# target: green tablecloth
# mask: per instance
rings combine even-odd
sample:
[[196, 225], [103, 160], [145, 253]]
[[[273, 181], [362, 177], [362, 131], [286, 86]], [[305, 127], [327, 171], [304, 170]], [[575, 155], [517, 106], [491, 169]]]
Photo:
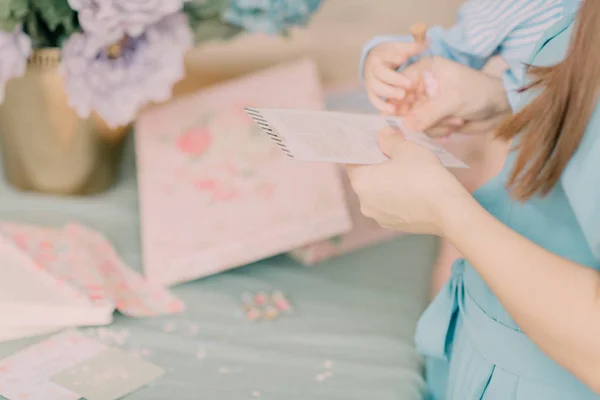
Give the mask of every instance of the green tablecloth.
[[[115, 344], [137, 352], [169, 371], [162, 379], [126, 398], [143, 400], [237, 400], [254, 398], [284, 400], [355, 400], [420, 399], [422, 387], [421, 362], [413, 347], [415, 322], [426, 304], [429, 272], [435, 256], [435, 240], [430, 237], [408, 236], [309, 268], [281, 256], [174, 288], [174, 292], [186, 301], [188, 312], [179, 316], [151, 319], [129, 319], [119, 316], [110, 328], [96, 330], [95, 335], [109, 341], [117, 337]], [[141, 265], [138, 208], [133, 152], [129, 150], [121, 180], [115, 188], [100, 196], [89, 198], [58, 198], [19, 193], [0, 184], [0, 219], [55, 226], [74, 220], [104, 232], [131, 266], [140, 269]], [[294, 314], [272, 322], [248, 323], [241, 314], [238, 299], [243, 291], [280, 289], [289, 295], [296, 307]], [[330, 108], [354, 108], [365, 99], [360, 93], [330, 97]], [[9, 354], [33, 340], [0, 344], [0, 356]], [[325, 364], [333, 364], [327, 376]]]

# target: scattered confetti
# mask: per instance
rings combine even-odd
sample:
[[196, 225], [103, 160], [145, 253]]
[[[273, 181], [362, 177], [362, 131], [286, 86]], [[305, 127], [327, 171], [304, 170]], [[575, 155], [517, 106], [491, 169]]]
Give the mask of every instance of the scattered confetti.
[[279, 310], [284, 312], [288, 312], [288, 313], [293, 311], [293, 308], [291, 304], [283, 293], [282, 291], [278, 290], [274, 292], [273, 293], [271, 297], [275, 305]]
[[224, 367], [220, 367], [219, 369], [219, 373], [224, 374], [230, 374], [231, 372], [232, 371], [228, 368]]
[[259, 309], [255, 307], [251, 306], [250, 306], [245, 309], [246, 317], [249, 321], [256, 321], [261, 318], [261, 313]]
[[266, 293], [264, 292], [260, 292], [256, 294], [254, 298], [254, 303], [259, 306], [263, 306], [267, 304], [268, 300], [268, 297]]
[[253, 397], [260, 397], [261, 393], [260, 391], [253, 391], [252, 394]]
[[329, 360], [324, 361], [324, 364], [323, 364], [325, 368], [329, 369], [333, 368], [333, 361]]
[[199, 330], [199, 326], [195, 325], [191, 325], [188, 329], [187, 333], [191, 336], [194, 336], [198, 334], [200, 329]]
[[266, 307], [263, 313], [263, 317], [268, 320], [272, 320], [276, 319], [279, 315], [279, 310], [276, 308], [272, 306], [267, 306], [269, 307]]
[[84, 331], [84, 332], [88, 337], [92, 337], [97, 340], [107, 345], [117, 345], [121, 346], [125, 344], [130, 335], [129, 329], [115, 329], [103, 327], [97, 328], [91, 328]]
[[163, 332], [168, 333], [174, 332], [176, 329], [176, 325], [173, 323], [166, 323], [163, 327]]
[[276, 290], [269, 294], [263, 291], [253, 294], [245, 291], [241, 296], [242, 308], [247, 319], [251, 321], [256, 321], [261, 319], [268, 320], [274, 320], [280, 317], [282, 312], [289, 313], [293, 312], [293, 307], [281, 290]]
[[206, 352], [203, 350], [198, 350], [196, 354], [197, 359], [202, 360], [206, 358], [207, 356]]
[[316, 375], [315, 379], [320, 382], [321, 382], [325, 381], [326, 377], [325, 374], [320, 374]]

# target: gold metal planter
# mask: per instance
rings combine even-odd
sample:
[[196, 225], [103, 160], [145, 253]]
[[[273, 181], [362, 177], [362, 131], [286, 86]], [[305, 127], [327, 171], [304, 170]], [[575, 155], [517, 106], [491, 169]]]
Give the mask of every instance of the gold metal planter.
[[81, 119], [69, 105], [62, 78], [58, 72], [60, 53], [58, 49], [41, 49], [34, 52], [30, 59], [25, 75], [8, 83], [4, 102], [0, 106], [0, 149], [2, 156], [4, 174], [8, 182], [21, 190], [60, 195], [87, 195], [99, 193], [109, 188], [118, 176], [124, 140], [130, 128], [109, 129], [99, 117], [93, 116], [88, 119]]

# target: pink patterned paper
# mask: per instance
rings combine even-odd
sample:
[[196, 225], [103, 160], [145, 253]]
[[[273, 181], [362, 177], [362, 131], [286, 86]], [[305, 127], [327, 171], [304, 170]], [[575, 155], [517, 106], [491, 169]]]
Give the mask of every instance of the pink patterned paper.
[[216, 273], [296, 248], [305, 244], [347, 232], [351, 226], [338, 169], [334, 166], [293, 162], [243, 112], [243, 107], [268, 107], [321, 109], [324, 102], [316, 66], [307, 60], [279, 66], [217, 86], [143, 114], [137, 121], [136, 140], [145, 275], [152, 281], [164, 284], [175, 284]]
[[373, 220], [364, 216], [360, 210], [360, 205], [358, 199], [354, 193], [345, 173], [343, 179], [344, 187], [346, 195], [346, 203], [349, 208], [353, 226], [350, 232], [321, 241], [307, 244], [289, 253], [292, 257], [305, 265], [313, 265], [331, 258], [354, 251], [388, 240], [400, 234], [400, 232], [382, 228]]
[[129, 267], [122, 261], [110, 243], [99, 233], [77, 224], [70, 224], [62, 229], [56, 229], [10, 223], [0, 223], [0, 232], [13, 241], [16, 246], [31, 257], [38, 267], [55, 278], [60, 283], [78, 291], [96, 305], [111, 304], [124, 315], [135, 317], [145, 317], [182, 312], [185, 304], [161, 286], [150, 283]]

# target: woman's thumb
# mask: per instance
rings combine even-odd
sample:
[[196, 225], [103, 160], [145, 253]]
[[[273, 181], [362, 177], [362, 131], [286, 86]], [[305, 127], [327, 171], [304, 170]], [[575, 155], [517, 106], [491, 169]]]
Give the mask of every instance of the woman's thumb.
[[379, 146], [381, 150], [384, 154], [390, 158], [394, 158], [400, 155], [403, 145], [406, 140], [403, 136], [401, 132], [393, 128], [389, 127], [383, 129], [379, 134]]

